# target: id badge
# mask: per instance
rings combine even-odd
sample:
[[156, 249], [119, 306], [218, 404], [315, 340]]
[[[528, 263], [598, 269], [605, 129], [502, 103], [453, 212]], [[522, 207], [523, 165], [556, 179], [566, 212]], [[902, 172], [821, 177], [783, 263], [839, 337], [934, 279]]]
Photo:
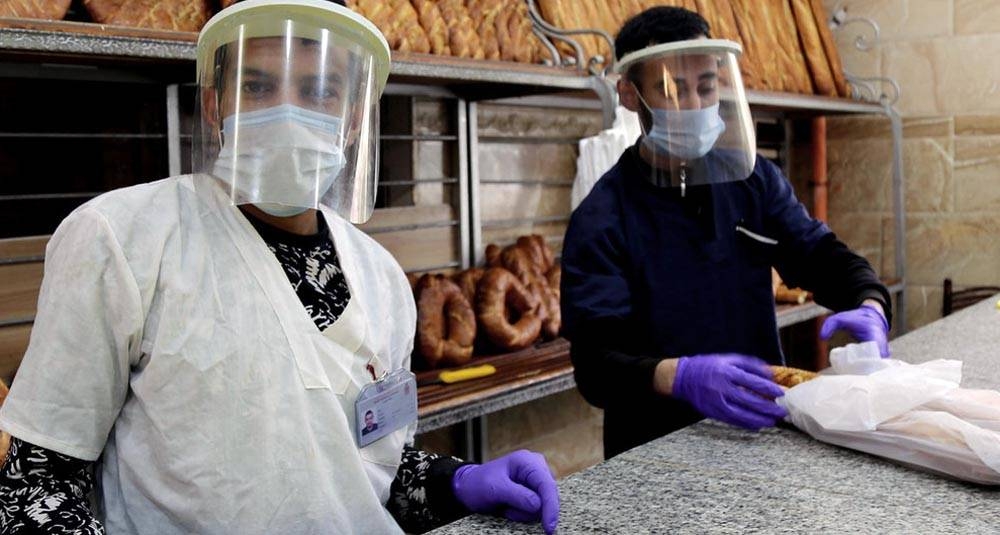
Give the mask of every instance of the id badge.
[[386, 375], [381, 379], [362, 388], [356, 400], [356, 441], [360, 449], [391, 433], [407, 426], [417, 420], [417, 392], [415, 375], [406, 369], [398, 369]]

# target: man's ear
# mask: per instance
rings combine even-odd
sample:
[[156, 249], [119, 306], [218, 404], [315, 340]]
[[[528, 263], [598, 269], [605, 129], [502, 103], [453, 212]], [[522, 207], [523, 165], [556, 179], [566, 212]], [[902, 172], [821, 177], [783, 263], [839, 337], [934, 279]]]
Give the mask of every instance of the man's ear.
[[640, 112], [640, 103], [636, 87], [624, 76], [618, 80], [617, 87], [619, 95], [619, 99], [622, 106], [631, 111], [636, 112]]

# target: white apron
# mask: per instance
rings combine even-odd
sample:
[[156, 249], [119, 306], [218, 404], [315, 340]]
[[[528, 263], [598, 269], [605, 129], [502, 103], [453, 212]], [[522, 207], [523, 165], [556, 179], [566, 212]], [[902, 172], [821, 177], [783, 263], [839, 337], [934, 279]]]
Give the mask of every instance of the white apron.
[[27, 354], [0, 417], [0, 426], [22, 439], [78, 458], [95, 459], [100, 453], [102, 516], [109, 534], [399, 533], [399, 528], [384, 507], [405, 441], [412, 440], [415, 425], [396, 432], [359, 451], [354, 441], [354, 398], [371, 378], [365, 367], [374, 355], [387, 369], [408, 368], [415, 327], [415, 308], [409, 286], [398, 264], [377, 243], [331, 212], [324, 212], [352, 296], [342, 316], [322, 334], [315, 326], [278, 263], [251, 225], [208, 178], [185, 176], [108, 193], [81, 207], [66, 220], [50, 241], [39, 311]]

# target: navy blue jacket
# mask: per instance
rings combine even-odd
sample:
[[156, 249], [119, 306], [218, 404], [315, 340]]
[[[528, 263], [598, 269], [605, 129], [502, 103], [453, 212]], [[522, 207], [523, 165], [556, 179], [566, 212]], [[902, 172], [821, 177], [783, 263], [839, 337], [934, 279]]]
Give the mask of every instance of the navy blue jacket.
[[726, 352], [754, 355], [775, 364], [782, 361], [774, 308], [770, 268], [775, 266], [789, 286], [812, 290], [818, 303], [835, 310], [855, 308], [867, 297], [881, 301], [888, 312], [889, 295], [866, 260], [850, 251], [824, 224], [810, 217], [777, 166], [760, 156], [750, 177], [743, 181], [688, 187], [684, 198], [678, 188], [658, 187], [649, 182], [652, 171], [633, 147], [606, 173], [572, 215], [563, 246], [561, 283], [563, 332], [571, 340], [577, 385], [588, 402], [605, 409], [605, 453], [607, 457], [701, 419], [687, 403], [656, 395], [652, 389], [653, 368], [664, 358]]

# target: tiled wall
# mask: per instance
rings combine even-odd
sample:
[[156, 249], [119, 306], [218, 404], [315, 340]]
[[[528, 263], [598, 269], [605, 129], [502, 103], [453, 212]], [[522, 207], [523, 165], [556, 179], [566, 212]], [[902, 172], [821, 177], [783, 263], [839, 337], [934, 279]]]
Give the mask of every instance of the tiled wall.
[[[846, 72], [866, 76], [894, 77], [903, 90], [897, 108], [904, 118], [904, 167], [906, 175], [907, 232], [906, 241], [908, 296], [907, 326], [914, 329], [940, 317], [943, 278], [951, 277], [957, 286], [1000, 284], [1000, 118], [1000, 8], [1000, 2], [989, 0], [823, 0], [830, 11], [839, 5], [846, 8], [849, 17], [869, 17], [881, 27], [880, 44], [868, 52], [856, 50], [853, 41], [859, 33], [871, 34], [862, 24], [851, 24], [835, 32]], [[888, 120], [872, 118], [841, 118], [829, 120], [830, 215], [832, 228], [888, 275], [895, 272], [891, 212], [891, 145]]]

